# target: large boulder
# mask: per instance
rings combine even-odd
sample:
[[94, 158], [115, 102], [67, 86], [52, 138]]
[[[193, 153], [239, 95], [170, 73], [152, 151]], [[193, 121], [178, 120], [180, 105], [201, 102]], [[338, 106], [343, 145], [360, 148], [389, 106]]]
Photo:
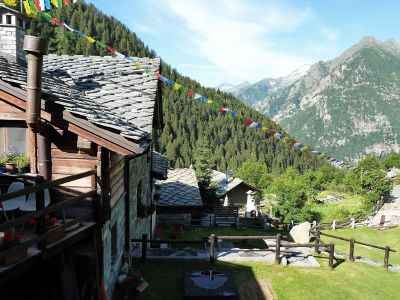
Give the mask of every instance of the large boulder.
[[290, 235], [294, 241], [296, 243], [305, 244], [303, 243], [308, 243], [310, 239], [310, 233], [311, 225], [309, 222], [306, 222], [302, 223], [293, 227], [290, 231]]

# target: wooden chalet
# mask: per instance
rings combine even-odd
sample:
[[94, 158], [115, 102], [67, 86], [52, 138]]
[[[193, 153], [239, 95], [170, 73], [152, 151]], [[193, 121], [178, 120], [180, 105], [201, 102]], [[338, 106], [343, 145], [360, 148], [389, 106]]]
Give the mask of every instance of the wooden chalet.
[[[22, 16], [0, 4], [0, 20], [7, 14], [6, 22], [0, 22], [0, 41], [4, 33], [14, 38], [10, 47], [0, 42], [0, 150], [4, 152], [11, 145], [26, 153], [30, 160], [30, 172], [22, 174], [0, 174], [1, 204], [19, 197], [29, 198], [32, 193], [36, 195], [32, 211], [27, 212], [17, 208], [12, 211], [0, 211], [0, 232], [14, 231], [22, 235], [21, 243], [0, 252], [0, 299], [92, 299], [112, 299], [113, 291], [123, 261], [132, 251], [131, 239], [141, 237], [143, 233], [151, 237], [154, 219], [152, 165], [152, 137], [157, 138], [157, 130], [162, 127], [161, 92], [157, 79], [149, 77], [131, 63], [121, 59], [110, 57], [59, 56], [47, 55], [47, 41], [26, 35], [23, 45], [24, 29], [18, 21]], [[144, 58], [138, 62], [153, 70], [159, 70], [161, 60]], [[23, 189], [8, 193], [9, 186], [16, 181], [25, 184]], [[28, 255], [6, 266], [4, 262], [27, 251]], [[49, 227], [46, 214], [57, 218], [57, 222]], [[28, 225], [32, 219], [36, 225]], [[24, 62], [23, 49], [27, 55]]]

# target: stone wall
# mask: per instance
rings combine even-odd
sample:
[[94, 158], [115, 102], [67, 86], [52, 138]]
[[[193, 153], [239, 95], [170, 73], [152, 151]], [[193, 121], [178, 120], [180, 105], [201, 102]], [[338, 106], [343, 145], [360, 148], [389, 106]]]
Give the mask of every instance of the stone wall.
[[23, 50], [23, 45], [25, 34], [25, 30], [17, 25], [17, 19], [15, 15], [11, 15], [11, 24], [6, 24], [6, 14], [2, 14], [2, 24], [0, 24], [0, 52], [6, 53], [19, 59], [25, 61], [25, 54]]
[[[152, 234], [151, 217], [141, 218], [137, 217], [137, 204], [140, 199], [143, 205], [150, 205], [152, 202], [151, 172], [151, 160], [148, 155], [144, 155], [131, 160], [129, 165], [130, 175], [129, 181], [130, 187], [129, 189], [130, 193], [129, 197], [130, 201], [130, 238], [141, 238], [142, 234], [146, 234], [150, 237]], [[141, 194], [138, 198], [138, 191], [141, 190]]]
[[[119, 273], [121, 265], [123, 255], [124, 251], [125, 235], [125, 192], [114, 206], [111, 212], [111, 220], [106, 222], [103, 228], [103, 246], [104, 251], [103, 255], [104, 271], [104, 279], [105, 289], [107, 293], [107, 299], [112, 299], [112, 296], [114, 289]], [[111, 254], [112, 252], [112, 229], [115, 225], [117, 235], [116, 240], [116, 256], [113, 258]]]

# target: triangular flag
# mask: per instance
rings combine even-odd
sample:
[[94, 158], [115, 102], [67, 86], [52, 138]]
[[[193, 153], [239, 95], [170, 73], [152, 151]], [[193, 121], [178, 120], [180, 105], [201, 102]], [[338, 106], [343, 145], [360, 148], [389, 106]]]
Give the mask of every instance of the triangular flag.
[[133, 62], [137, 61], [137, 58], [131, 57], [125, 57], [128, 61]]
[[95, 42], [101, 47], [104, 49], [106, 48], [106, 46], [103, 42], [99, 41]]
[[64, 23], [64, 27], [68, 30], [72, 32], [76, 31], [68, 25]]
[[58, 0], [58, 4], [61, 9], [63, 6], [63, 1], [62, 0]]
[[121, 53], [117, 51], [115, 53], [116, 57], [123, 59], [126, 58], [124, 57], [126, 56]]
[[188, 90], [188, 88], [186, 87], [181, 87], [180, 91], [184, 94], [186, 94]]
[[237, 113], [233, 111], [231, 113], [232, 117], [235, 117]]
[[46, 0], [39, 0], [39, 3], [42, 11], [45, 11], [46, 10], [45, 1]]
[[35, 0], [28, 0], [30, 6], [32, 11], [35, 11], [33, 12], [37, 13], [37, 10], [36, 5], [34, 1]]
[[167, 78], [161, 75], [159, 78], [160, 81], [165, 82], [167, 81]]
[[96, 40], [89, 36], [86, 36], [86, 38], [90, 43], [94, 43], [95, 41]]
[[201, 97], [203, 96], [197, 93], [195, 93], [194, 98], [195, 99], [203, 98]]
[[293, 139], [289, 145], [289, 147], [291, 147], [297, 143], [298, 142], [294, 140]]
[[135, 67], [138, 69], [141, 69], [142, 67], [143, 66], [139, 63], [135, 63]]
[[153, 74], [158, 78], [162, 77], [161, 76], [159, 72], [157, 71], [153, 71]]
[[202, 96], [201, 99], [202, 102], [205, 103], [207, 102], [208, 98], [204, 96]]
[[281, 139], [281, 134], [279, 133], [275, 133], [274, 136], [275, 138], [280, 139]]
[[276, 131], [272, 130], [267, 133], [268, 137], [273, 137], [275, 135]]
[[113, 54], [114, 53], [117, 51], [113, 48], [109, 46], [106, 46], [106, 48], [109, 52]]
[[76, 33], [81, 37], [86, 37], [84, 36], [86, 35], [81, 32], [75, 29], [74, 30], [75, 34]]
[[175, 85], [174, 84], [174, 81], [170, 80], [172, 79], [167, 79], [166, 83], [171, 86]]
[[178, 90], [181, 88], [181, 85], [177, 83], [175, 83], [173, 87], [173, 90], [177, 91]]
[[309, 149], [309, 147], [308, 146], [304, 146], [299, 150], [304, 151], [305, 151]]
[[63, 27], [63, 23], [60, 22], [54, 18], [52, 19], [51, 20], [52, 24], [55, 25], [59, 26], [60, 28]]
[[70, 5], [70, 0], [64, 0], [64, 4], [69, 5]]
[[42, 11], [41, 15], [43, 18], [49, 22], [52, 22], [52, 17], [49, 13], [43, 12]]
[[215, 109], [219, 109], [219, 104], [220, 103], [216, 102], [213, 101], [212, 107]]
[[45, 7], [48, 11], [49, 10], [53, 7], [51, 7], [51, 3], [50, 0], [45, 0]]
[[268, 128], [266, 127], [262, 127], [261, 131], [262, 129], [262, 132], [266, 133], [268, 130]]
[[248, 119], [244, 121], [244, 124], [246, 125], [250, 125], [254, 122], [253, 121], [252, 119]]
[[214, 101], [210, 99], [209, 99], [205, 102], [208, 104], [212, 104]]
[[42, 9], [40, 5], [40, 1], [38, 0], [34, 0], [34, 4], [36, 8], [36, 9], [39, 13]]
[[14, 7], [17, 6], [17, 1], [15, 0], [3, 0], [6, 5]]
[[59, 7], [59, 3], [58, 0], [51, 0], [51, 2], [57, 9]]
[[23, 2], [25, 10], [26, 13], [28, 17], [36, 17], [37, 13], [35, 10], [33, 10], [29, 2], [27, 1], [29, 0], [27, 0]]
[[250, 127], [257, 127], [258, 125], [259, 124], [253, 121], [249, 126]]
[[186, 95], [189, 97], [194, 97], [195, 95], [194, 91], [190, 89], [190, 91], [189, 89]]
[[148, 76], [150, 76], [154, 75], [152, 71], [150, 69], [146, 68], [145, 67], [145, 71]]

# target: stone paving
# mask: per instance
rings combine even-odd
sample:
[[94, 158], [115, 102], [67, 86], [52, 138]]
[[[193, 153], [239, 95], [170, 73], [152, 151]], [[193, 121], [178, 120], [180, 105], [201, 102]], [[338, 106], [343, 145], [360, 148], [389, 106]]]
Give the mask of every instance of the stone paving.
[[400, 185], [396, 185], [393, 189], [390, 196], [382, 207], [377, 214], [368, 220], [368, 226], [380, 226], [382, 216], [385, 216], [384, 226], [400, 226]]
[[[232, 243], [226, 243], [216, 249], [215, 259], [218, 261], [237, 262], [253, 261], [262, 262], [269, 264], [274, 264], [275, 260], [275, 248], [271, 246], [267, 249], [246, 249], [234, 248]], [[188, 247], [183, 249], [161, 248], [149, 248], [147, 251], [147, 259], [178, 260], [209, 260], [209, 249], [201, 250]], [[308, 248], [287, 248], [281, 247], [281, 264], [286, 266], [303, 267], [318, 267], [320, 266], [318, 262], [312, 255], [312, 249]], [[141, 249], [135, 249], [132, 256], [138, 258], [141, 256]], [[276, 240], [266, 240], [267, 245], [273, 245]]]

